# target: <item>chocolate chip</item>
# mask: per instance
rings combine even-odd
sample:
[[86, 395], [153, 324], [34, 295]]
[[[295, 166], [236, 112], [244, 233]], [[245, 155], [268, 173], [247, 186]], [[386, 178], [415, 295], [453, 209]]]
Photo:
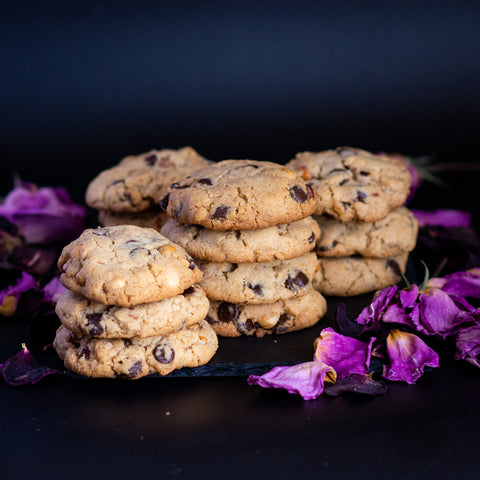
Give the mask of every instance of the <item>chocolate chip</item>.
[[194, 293], [195, 291], [194, 287], [192, 286], [190, 287], [185, 290], [184, 289], [183, 295], [190, 295]]
[[338, 243], [338, 241], [334, 240], [331, 245], [321, 246], [316, 248], [317, 251], [320, 252], [325, 252], [330, 250], [335, 247]]
[[360, 171], [360, 173], [359, 171], [360, 175], [365, 176], [369, 176], [370, 174], [370, 172], [366, 171]]
[[312, 230], [311, 236], [308, 239], [308, 243], [313, 243], [315, 240], [315, 234]]
[[357, 196], [355, 200], [356, 201], [358, 201], [364, 203], [365, 199], [367, 198], [367, 194], [361, 191], [357, 191]]
[[97, 336], [102, 334], [105, 330], [102, 324], [101, 325], [102, 314], [98, 313], [93, 313], [95, 314], [87, 314], [86, 316], [88, 324], [88, 333], [93, 336]]
[[79, 339], [76, 335], [76, 334], [72, 332], [67, 338], [68, 342], [77, 348], [80, 347], [80, 343]]
[[234, 322], [238, 318], [239, 314], [239, 310], [236, 305], [226, 302], [221, 302], [217, 309], [217, 316], [220, 321], [225, 323]]
[[300, 271], [293, 277], [292, 278], [289, 274], [285, 282], [284, 286], [290, 290], [295, 291], [308, 285], [309, 281], [308, 277], [302, 272]]
[[199, 268], [198, 264], [190, 257], [188, 257], [189, 267], [189, 269], [194, 270]]
[[133, 256], [140, 252], [142, 250], [147, 252], [149, 256], [150, 254], [151, 256], [151, 251], [146, 248], [142, 247], [137, 247], [133, 249], [129, 252], [129, 255]]
[[342, 158], [346, 158], [352, 156], [356, 156], [357, 154], [358, 153], [354, 150], [347, 147], [340, 147], [336, 148], [336, 153], [340, 155]]
[[237, 328], [240, 333], [247, 335], [253, 332], [255, 328], [254, 321], [253, 323], [252, 319], [248, 319], [244, 322], [237, 322], [236, 325]]
[[142, 371], [142, 363], [141, 361], [137, 361], [129, 368], [128, 373], [128, 378], [132, 379], [138, 376]]
[[300, 203], [304, 203], [309, 200], [310, 197], [308, 189], [307, 191], [303, 190], [300, 186], [296, 185], [289, 189], [290, 195], [296, 202]]
[[279, 334], [284, 333], [294, 327], [295, 323], [294, 317], [293, 316], [283, 312], [282, 316], [281, 314], [277, 323], [273, 329], [274, 333]]
[[401, 277], [402, 276], [402, 272], [400, 267], [398, 263], [395, 260], [391, 259], [387, 261], [387, 266], [397, 277]]
[[213, 183], [211, 179], [209, 178], [203, 178], [199, 180], [198, 179], [198, 183], [204, 185], [213, 185]]
[[157, 158], [155, 154], [151, 154], [144, 158], [145, 163], [150, 166], [152, 166], [154, 165]]
[[258, 283], [258, 284], [247, 283], [248, 288], [250, 288], [256, 295], [263, 296], [263, 285]]
[[165, 212], [167, 208], [169, 200], [169, 194], [167, 194], [164, 198], [159, 201], [159, 206], [161, 210]]
[[226, 218], [229, 208], [228, 206], [219, 206], [221, 207], [217, 207], [215, 211], [211, 216], [212, 219], [222, 219]]
[[90, 357], [91, 352], [88, 346], [86, 346], [81, 350], [80, 357], [84, 357], [88, 360]]
[[166, 343], [156, 346], [153, 352], [155, 359], [159, 362], [163, 364], [169, 364], [174, 360], [175, 356], [175, 351]]

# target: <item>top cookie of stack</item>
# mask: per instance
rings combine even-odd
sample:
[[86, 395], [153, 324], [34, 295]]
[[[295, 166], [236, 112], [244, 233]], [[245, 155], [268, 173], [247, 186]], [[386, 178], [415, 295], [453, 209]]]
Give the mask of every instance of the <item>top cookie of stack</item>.
[[139, 155], [127, 156], [117, 165], [100, 173], [89, 185], [86, 192], [86, 203], [93, 208], [99, 210], [99, 223], [104, 226], [112, 226], [124, 224], [130, 224], [158, 229], [170, 218], [165, 213], [159, 209], [158, 203], [165, 195], [169, 186], [194, 170], [210, 165], [210, 161], [202, 157], [192, 147], [185, 147], [177, 150], [167, 149], [150, 151]]
[[397, 283], [405, 271], [408, 254], [415, 246], [418, 228], [415, 218], [403, 205], [409, 193], [411, 178], [407, 168], [400, 160], [383, 155], [376, 155], [364, 150], [348, 147], [340, 147], [336, 149], [317, 153], [309, 152], [300, 153], [286, 165], [297, 172], [315, 192], [316, 206], [314, 217], [322, 228], [322, 234], [317, 243], [316, 252], [319, 258], [319, 267], [315, 275], [314, 285], [317, 290], [327, 295], [352, 296], [378, 289]]
[[161, 230], [162, 234], [182, 247], [200, 261], [204, 276], [201, 283], [212, 303], [208, 318], [217, 333], [224, 336], [253, 335], [262, 336], [266, 333], [282, 333], [307, 327], [317, 322], [326, 311], [324, 298], [313, 290], [312, 283], [317, 257], [311, 252], [320, 233], [318, 226], [310, 216], [315, 209], [314, 194], [301, 177], [288, 168], [274, 163], [249, 160], [226, 160], [195, 172], [171, 186], [167, 195], [161, 202], [173, 219], [168, 221]]

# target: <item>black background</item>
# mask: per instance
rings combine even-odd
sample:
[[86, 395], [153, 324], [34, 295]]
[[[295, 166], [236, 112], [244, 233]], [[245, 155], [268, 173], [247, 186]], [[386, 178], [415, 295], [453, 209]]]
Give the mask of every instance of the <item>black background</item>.
[[[190, 145], [209, 159], [242, 158], [286, 162], [298, 152], [349, 145], [373, 151], [399, 151], [413, 156], [430, 155], [442, 162], [478, 164], [478, 121], [480, 114], [480, 9], [477, 2], [455, 1], [343, 2], [143, 2], [139, 1], [2, 2], [0, 20], [1, 196], [10, 190], [13, 172], [40, 185], [66, 186], [77, 201], [82, 203], [86, 185], [96, 174], [128, 155], [154, 148], [173, 148]], [[2, 439], [0, 477], [5, 478], [97, 478], [101, 477], [250, 478], [477, 478], [480, 465], [477, 455], [480, 423], [478, 370], [462, 362], [452, 362], [448, 347], [441, 369], [429, 373], [414, 386], [394, 385], [387, 396], [366, 399], [351, 396], [307, 402], [285, 393], [246, 386], [245, 378], [144, 379], [136, 382], [82, 381], [75, 379], [47, 379], [35, 386], [13, 389], [0, 382]], [[469, 209], [478, 224], [478, 175], [463, 172], [444, 175], [451, 188], [424, 187], [414, 206]], [[28, 330], [27, 323], [6, 319], [1, 321], [0, 362], [17, 351]]]

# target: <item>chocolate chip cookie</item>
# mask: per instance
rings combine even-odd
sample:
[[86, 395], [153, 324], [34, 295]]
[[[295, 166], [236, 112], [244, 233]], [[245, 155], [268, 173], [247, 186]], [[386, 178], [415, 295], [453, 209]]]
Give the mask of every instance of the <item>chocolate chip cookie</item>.
[[356, 220], [367, 222], [373, 222], [384, 218], [389, 211], [402, 205], [408, 196], [411, 180], [410, 173], [402, 162], [394, 158], [375, 154], [355, 148], [345, 147], [340, 147], [336, 149], [317, 153], [309, 152], [298, 153], [295, 158], [285, 165], [297, 172], [315, 192], [316, 206], [315, 214], [320, 215], [328, 214], [337, 220], [344, 222]]
[[243, 335], [255, 335], [262, 338], [265, 334], [276, 334], [287, 333], [307, 328], [313, 326], [326, 314], [327, 308], [325, 298], [318, 292], [314, 290], [300, 297], [296, 297], [268, 304], [234, 304], [226, 302], [212, 302], [207, 319], [219, 336], [236, 337]]
[[91, 300], [107, 305], [116, 305], [127, 307], [143, 303], [158, 301], [168, 297], [181, 294], [186, 289], [201, 280], [203, 274], [192, 258], [179, 246], [174, 244], [155, 230], [129, 225], [85, 230], [82, 235], [64, 248], [58, 262], [58, 266], [61, 271], [60, 281], [68, 289]]
[[180, 223], [197, 224], [213, 230], [242, 230], [271, 227], [277, 224], [290, 223], [312, 215], [316, 205], [312, 189], [305, 184], [304, 180], [290, 169], [276, 163], [248, 160], [226, 160], [197, 171], [180, 181], [171, 185], [168, 196], [160, 202], [170, 215]]
[[203, 320], [209, 311], [209, 302], [202, 288], [195, 284], [180, 295], [173, 296], [160, 301], [140, 304], [133, 307], [122, 307], [114, 305], [105, 305], [87, 299], [68, 290], [61, 295], [56, 305], [56, 313], [63, 325], [71, 331], [79, 335], [87, 335], [99, 338], [121, 338], [144, 337], [168, 334], [188, 327]]
[[317, 255], [325, 257], [344, 257], [358, 254], [367, 257], [388, 257], [411, 251], [415, 247], [418, 231], [418, 223], [413, 214], [406, 207], [400, 207], [390, 212], [384, 219], [369, 223], [357, 221], [343, 222], [324, 216], [313, 216], [320, 226], [322, 232], [315, 249]]
[[180, 224], [172, 218], [161, 228], [161, 233], [171, 240], [184, 248], [189, 254], [198, 259], [216, 262], [239, 263], [268, 262], [280, 259], [289, 259], [311, 251], [320, 236], [320, 229], [316, 221], [310, 216], [304, 219], [285, 224], [279, 224], [271, 227], [248, 230], [230, 231], [223, 231], [213, 230], [197, 225]]
[[179, 180], [193, 171], [211, 164], [211, 162], [202, 157], [192, 147], [185, 147], [178, 150], [165, 149], [161, 150], [152, 150], [143, 154], [126, 157], [117, 165], [100, 173], [89, 185], [86, 192], [86, 203], [95, 209], [119, 212], [140, 212], [157, 206], [159, 200], [164, 197], [170, 184]]
[[304, 295], [312, 289], [312, 280], [317, 264], [316, 254], [312, 252], [289, 260], [277, 260], [272, 262], [256, 263], [226, 263], [200, 262], [200, 267], [204, 274], [201, 284], [210, 300], [223, 301], [231, 303], [249, 303], [253, 304], [266, 303], [271, 303], [281, 300]]
[[201, 322], [190, 327], [170, 334], [143, 338], [123, 339], [101, 339], [88, 336], [78, 336], [63, 326], [58, 329], [53, 345], [59, 356], [64, 362], [66, 368], [81, 375], [92, 377], [98, 377], [136, 379], [152, 374], [166, 375], [177, 369], [184, 367], [195, 367], [206, 364], [214, 355], [218, 346], [218, 339], [211, 326], [203, 319]]
[[313, 280], [313, 285], [315, 289], [325, 295], [346, 297], [358, 295], [390, 286], [398, 283], [401, 279], [401, 275], [405, 272], [408, 255], [408, 253], [403, 253], [397, 256], [386, 258], [367, 258], [358, 256], [335, 258], [325, 258], [319, 257], [319, 265]]

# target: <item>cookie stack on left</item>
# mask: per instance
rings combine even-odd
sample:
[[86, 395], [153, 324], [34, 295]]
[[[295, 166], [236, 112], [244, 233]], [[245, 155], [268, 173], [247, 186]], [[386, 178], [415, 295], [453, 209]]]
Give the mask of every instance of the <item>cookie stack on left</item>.
[[86, 193], [86, 203], [91, 207], [98, 210], [98, 219], [101, 226], [112, 226], [128, 224], [152, 228], [159, 230], [168, 219], [168, 215], [159, 208], [158, 201], [164, 197], [170, 184], [177, 181], [196, 169], [202, 168], [212, 163], [200, 155], [192, 147], [185, 147], [177, 150], [169, 149], [153, 150], [137, 155], [131, 155], [126, 157], [113, 167], [103, 171], [89, 184]]
[[195, 367], [207, 363], [215, 354], [218, 344], [216, 334], [205, 320], [209, 307], [209, 302], [203, 290], [198, 284], [202, 278], [202, 272], [186, 252], [153, 229], [129, 225], [85, 230], [80, 237], [64, 248], [58, 263], [61, 273], [60, 281], [68, 289], [58, 301], [56, 311], [62, 323], [56, 334], [54, 347], [68, 369], [85, 376], [135, 379], [154, 373], [164, 375], [183, 367]]
[[275, 163], [249, 160], [225, 160], [197, 171], [170, 187], [168, 197], [162, 202], [172, 217], [162, 228], [161, 233], [174, 242], [179, 244], [199, 262], [204, 275], [201, 283], [211, 303], [208, 319], [217, 334], [224, 336], [257, 335], [287, 333], [314, 325], [326, 313], [326, 302], [322, 295], [313, 289], [312, 280], [317, 263], [315, 253], [311, 252], [321, 231], [310, 215], [315, 207], [313, 193], [301, 178], [290, 169]]

